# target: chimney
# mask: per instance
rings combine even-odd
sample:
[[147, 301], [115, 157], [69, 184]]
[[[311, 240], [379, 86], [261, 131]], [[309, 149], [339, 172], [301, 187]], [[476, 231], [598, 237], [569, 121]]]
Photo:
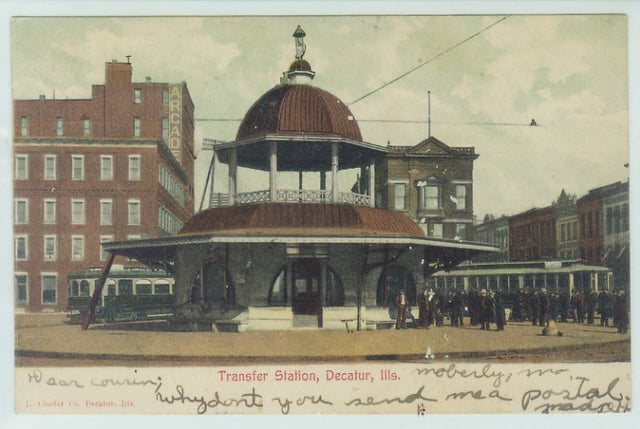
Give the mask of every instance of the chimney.
[[152, 78], [149, 76], [148, 75], [145, 79], [146, 84], [147, 83], [151, 83], [152, 82]]
[[39, 95], [39, 100], [44, 100], [46, 99], [46, 95], [42, 94]]

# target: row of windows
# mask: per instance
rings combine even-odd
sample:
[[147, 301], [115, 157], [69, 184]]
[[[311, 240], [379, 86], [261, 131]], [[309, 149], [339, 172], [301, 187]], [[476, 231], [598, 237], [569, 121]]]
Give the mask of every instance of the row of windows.
[[159, 183], [180, 205], [184, 207], [185, 201], [185, 193], [184, 189], [180, 183], [169, 171], [164, 165], [160, 164], [159, 173]]
[[[427, 222], [419, 224], [422, 229], [427, 236], [431, 237], [440, 238], [444, 238], [444, 224], [440, 222]], [[467, 224], [463, 223], [457, 223], [456, 228], [455, 239], [467, 239]]]
[[[54, 154], [44, 154], [44, 167], [43, 176], [44, 180], [58, 180], [58, 156]], [[29, 180], [30, 176], [29, 171], [29, 155], [25, 154], [16, 154], [15, 159], [15, 180]], [[115, 176], [113, 155], [99, 155], [100, 169], [100, 180], [114, 180]], [[85, 155], [78, 154], [76, 155], [71, 155], [71, 180], [85, 180]], [[139, 181], [141, 178], [141, 155], [128, 155], [128, 180], [133, 181]]]
[[[121, 279], [117, 281], [110, 279], [106, 281], [105, 296], [112, 296], [133, 295], [135, 290], [135, 295], [168, 295], [173, 293], [173, 284], [169, 284], [169, 280], [159, 280], [152, 282], [151, 280], [143, 279], [135, 281], [131, 279]], [[89, 281], [85, 279], [81, 280], [71, 280], [69, 286], [69, 296], [73, 297], [90, 296], [92, 289]]]
[[[41, 276], [41, 301], [43, 304], [50, 305], [57, 303], [57, 273], [43, 273]], [[14, 280], [15, 288], [15, 299], [17, 304], [26, 304], [28, 301], [28, 276], [25, 274], [15, 274]]]
[[581, 216], [581, 237], [588, 238], [596, 235], [600, 229], [601, 223], [601, 217], [599, 211], [593, 211], [586, 213]]
[[163, 206], [159, 206], [159, 227], [164, 231], [170, 234], [176, 234], [181, 230], [184, 225], [185, 224], [176, 217], [176, 216]]
[[[51, 234], [42, 236], [43, 254], [43, 259], [49, 261], [54, 261], [58, 259], [58, 235]], [[14, 253], [15, 260], [22, 261], [29, 260], [29, 234], [18, 234], [14, 236]], [[85, 260], [85, 237], [82, 235], [70, 235], [71, 245], [71, 252], [70, 259], [74, 261], [80, 261]], [[100, 243], [112, 242], [114, 239], [114, 235], [100, 235]], [[101, 245], [98, 250], [100, 256], [100, 260], [105, 260], [107, 256]], [[127, 236], [127, 240], [139, 239], [141, 235], [131, 235]]]
[[605, 212], [606, 220], [606, 233], [611, 234], [629, 231], [629, 208], [628, 203], [623, 203], [607, 207]]
[[[65, 135], [65, 119], [62, 117], [57, 117], [55, 123], [55, 135], [61, 137]], [[91, 119], [86, 116], [82, 118], [83, 130], [83, 136], [88, 137], [92, 137], [92, 124]], [[25, 137], [29, 136], [29, 123], [30, 121], [28, 116], [22, 116], [20, 125], [21, 129], [21, 136]], [[136, 117], [133, 123], [134, 137], [140, 137], [141, 123], [140, 118]], [[134, 104], [142, 104], [142, 90], [137, 87], [134, 91]], [[163, 90], [162, 95], [162, 104], [166, 107], [169, 103], [169, 90]], [[166, 122], [168, 131], [168, 119], [163, 117], [162, 124], [163, 136], [164, 138], [165, 120]]]
[[[71, 225], [86, 225], [86, 201], [83, 199], [71, 199]], [[29, 199], [19, 198], [14, 200], [14, 224], [29, 224]], [[129, 199], [127, 202], [127, 224], [131, 226], [136, 226], [141, 224], [141, 204], [139, 199]], [[56, 199], [52, 198], [43, 200], [43, 224], [57, 224], [57, 208], [58, 204]], [[100, 205], [100, 225], [113, 225], [113, 200], [109, 199], [101, 199], [99, 203]]]
[[560, 225], [560, 242], [574, 241], [578, 239], [578, 230], [577, 221], [573, 221], [569, 222], [565, 222]]
[[[418, 206], [422, 209], [430, 210], [441, 209], [444, 205], [442, 188], [441, 184], [426, 182], [418, 182]], [[455, 184], [455, 195], [451, 195], [449, 198], [455, 205], [456, 210], [466, 210], [467, 206], [467, 185], [463, 184]], [[402, 183], [393, 183], [394, 197], [394, 202], [393, 207], [397, 210], [406, 210], [406, 184]]]

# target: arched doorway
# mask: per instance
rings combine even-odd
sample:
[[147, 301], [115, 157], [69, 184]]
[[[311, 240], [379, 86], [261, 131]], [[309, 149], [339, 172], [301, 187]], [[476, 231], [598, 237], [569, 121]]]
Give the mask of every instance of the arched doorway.
[[345, 300], [343, 283], [340, 277], [327, 263], [327, 259], [317, 258], [300, 258], [293, 260], [290, 264], [283, 266], [274, 277], [269, 290], [268, 301], [269, 306], [290, 306], [293, 314], [297, 317], [299, 321], [307, 319], [311, 323], [311, 319], [317, 320], [317, 326], [322, 327], [323, 307], [339, 307], [344, 306]]
[[390, 317], [395, 317], [395, 299], [401, 291], [404, 291], [408, 299], [410, 305], [416, 305], [416, 283], [413, 273], [408, 269], [399, 265], [392, 265], [383, 269], [378, 281], [376, 301], [377, 306], [389, 308]]

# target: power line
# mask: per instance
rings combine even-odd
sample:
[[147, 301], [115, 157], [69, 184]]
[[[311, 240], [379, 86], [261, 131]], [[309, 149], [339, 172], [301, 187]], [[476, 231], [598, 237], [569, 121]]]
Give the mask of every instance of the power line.
[[373, 90], [348, 104], [350, 106], [377, 92], [382, 89], [394, 83], [433, 61], [474, 38], [484, 32], [496, 25], [500, 23], [508, 18], [508, 15], [500, 19], [452, 46], [441, 52], [435, 56], [427, 60], [408, 71], [388, 82]]
[[[433, 123], [455, 125], [476, 125], [499, 126], [532, 126], [532, 124], [528, 122], [475, 122], [463, 121], [459, 122], [455, 121], [430, 121]], [[425, 124], [429, 122], [426, 120], [414, 120], [392, 119], [358, 119], [357, 123], [388, 123], [411, 124]], [[241, 122], [243, 119], [223, 118], [196, 118], [195, 121], [204, 122]], [[535, 124], [536, 126], [540, 126], [540, 124]]]

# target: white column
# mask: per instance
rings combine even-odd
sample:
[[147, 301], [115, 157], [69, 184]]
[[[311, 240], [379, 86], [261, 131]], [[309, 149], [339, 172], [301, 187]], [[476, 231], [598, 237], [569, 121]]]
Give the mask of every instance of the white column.
[[338, 171], [338, 144], [334, 142], [331, 147], [331, 165], [332, 171], [331, 169], [332, 179], [332, 202], [337, 202], [338, 194], [338, 175], [337, 177]]
[[270, 201], [277, 201], [277, 142], [273, 141], [270, 144], [269, 158], [270, 164], [269, 186], [270, 194]]
[[232, 148], [229, 155], [228, 172], [228, 187], [229, 201], [230, 205], [235, 205], [237, 190], [237, 153], [236, 148]]
[[370, 202], [369, 203], [370, 207], [376, 208], [375, 207], [375, 162], [372, 158], [370, 161], [369, 170], [369, 179], [368, 183], [369, 187], [368, 191], [369, 191]]

